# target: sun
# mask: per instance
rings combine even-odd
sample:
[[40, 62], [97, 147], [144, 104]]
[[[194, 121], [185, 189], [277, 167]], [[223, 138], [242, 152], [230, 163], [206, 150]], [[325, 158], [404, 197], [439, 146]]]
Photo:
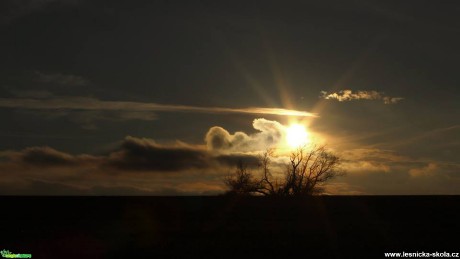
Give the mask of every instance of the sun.
[[286, 141], [289, 147], [294, 148], [304, 145], [310, 142], [309, 134], [304, 126], [299, 124], [291, 124], [286, 130]]

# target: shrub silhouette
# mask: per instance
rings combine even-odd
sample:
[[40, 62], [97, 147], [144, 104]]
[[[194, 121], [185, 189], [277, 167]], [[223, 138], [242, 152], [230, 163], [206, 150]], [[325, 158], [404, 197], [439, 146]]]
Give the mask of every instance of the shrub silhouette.
[[[344, 171], [340, 169], [341, 161], [339, 157], [326, 150], [325, 146], [308, 148], [307, 146], [301, 146], [290, 153], [289, 158], [289, 162], [286, 163], [284, 171], [272, 172], [272, 158], [274, 158], [274, 149], [269, 149], [260, 156], [259, 167], [261, 171], [257, 180], [255, 175], [248, 171], [247, 167], [240, 161], [234, 175], [227, 177], [224, 181], [229, 190], [226, 194], [247, 195], [282, 196], [306, 196], [324, 193], [325, 184], [336, 177], [344, 175]], [[278, 175], [274, 177], [274, 172]]]

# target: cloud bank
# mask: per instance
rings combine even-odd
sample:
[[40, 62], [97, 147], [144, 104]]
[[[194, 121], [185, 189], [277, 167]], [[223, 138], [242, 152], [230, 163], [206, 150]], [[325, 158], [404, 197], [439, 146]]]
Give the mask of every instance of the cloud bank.
[[383, 92], [373, 91], [375, 90], [369, 91], [358, 91], [354, 93], [352, 90], [342, 90], [338, 92], [330, 93], [322, 90], [322, 98], [327, 99], [334, 99], [340, 101], [338, 102], [357, 100], [383, 100], [384, 104], [394, 104], [404, 99], [405, 98], [399, 97], [394, 97], [386, 96]]
[[152, 140], [143, 138], [142, 139], [129, 136], [128, 135], [122, 143], [119, 150], [110, 154], [106, 161], [108, 165], [117, 169], [126, 170], [157, 171], [164, 172], [177, 171], [196, 168], [201, 169], [209, 167], [212, 159], [206, 151], [195, 148], [185, 147], [163, 146], [156, 143]]
[[97, 195], [102, 193], [106, 195], [161, 195], [216, 194], [224, 191], [223, 178], [231, 172], [240, 161], [253, 170], [257, 170], [259, 163], [258, 155], [270, 145], [274, 145], [282, 141], [284, 126], [277, 122], [264, 119], [256, 119], [253, 123], [254, 128], [258, 132], [251, 134], [240, 132], [231, 135], [225, 128], [215, 126], [209, 129], [205, 139], [207, 145], [192, 145], [181, 142], [169, 144], [160, 144], [152, 139], [127, 136], [114, 148], [110, 151], [102, 155], [79, 154], [75, 155], [46, 146], [28, 147], [18, 151], [0, 151], [0, 171], [2, 175], [0, 182], [0, 194], [55, 195]]
[[238, 152], [223, 154], [218, 153], [196, 146], [174, 145], [161, 145], [150, 139], [127, 136], [116, 149], [103, 156], [95, 156], [86, 154], [74, 155], [45, 146], [39, 147], [29, 147], [19, 151], [14, 151], [2, 152], [0, 155], [5, 162], [14, 164], [14, 167], [31, 168], [39, 168], [43, 169], [50, 168], [78, 168], [93, 167], [98, 168], [102, 171], [107, 170], [113, 172], [115, 171], [164, 173], [186, 171], [193, 169], [210, 169], [225, 166], [235, 166], [240, 160], [252, 166], [257, 166], [257, 156]]
[[[253, 121], [254, 133], [238, 132], [231, 133], [223, 127], [215, 126], [210, 128], [205, 135], [204, 145], [193, 145], [181, 142], [169, 144], [160, 144], [152, 139], [127, 136], [113, 149], [101, 155], [81, 154], [75, 155], [48, 147], [30, 147], [17, 151], [0, 151], [0, 194], [19, 195], [35, 195], [39, 194], [52, 195], [183, 195], [218, 194], [226, 190], [222, 180], [234, 170], [239, 161], [243, 161], [253, 172], [258, 172], [259, 156], [266, 148], [281, 145], [285, 136], [285, 126], [277, 122], [260, 118]], [[391, 150], [386, 150], [375, 148], [358, 148], [336, 151], [342, 160], [344, 169], [348, 171], [347, 176], [331, 183], [327, 193], [342, 194], [457, 194], [460, 181], [458, 174], [460, 166], [457, 162], [446, 162], [405, 156]], [[278, 155], [273, 161], [273, 166], [281, 168], [286, 160], [285, 154], [277, 151]]]

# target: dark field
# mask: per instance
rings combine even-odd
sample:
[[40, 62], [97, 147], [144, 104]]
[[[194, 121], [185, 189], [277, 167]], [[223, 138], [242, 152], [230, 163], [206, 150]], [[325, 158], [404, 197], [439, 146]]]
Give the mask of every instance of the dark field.
[[384, 258], [384, 252], [460, 252], [460, 231], [459, 214], [460, 196], [325, 196], [300, 200], [284, 199], [213, 197], [1, 197], [2, 207], [0, 249], [7, 249], [14, 253], [31, 253], [33, 258], [167, 258], [171, 257], [196, 258], [239, 258], [243, 257], [312, 258]]

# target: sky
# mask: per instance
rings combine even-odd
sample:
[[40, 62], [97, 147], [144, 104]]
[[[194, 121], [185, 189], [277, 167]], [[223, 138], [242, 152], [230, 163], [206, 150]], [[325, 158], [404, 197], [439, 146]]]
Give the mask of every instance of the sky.
[[306, 127], [310, 144], [324, 145], [341, 159], [346, 175], [328, 183], [326, 194], [351, 195], [460, 194], [460, 113], [458, 69], [460, 60], [460, 4], [454, 1], [202, 1], [4, 0], [0, 4], [0, 163], [0, 195], [215, 195], [225, 192], [224, 178], [234, 171], [238, 161], [244, 161], [256, 172], [257, 157], [268, 148], [275, 148], [278, 159], [282, 160], [286, 153], [287, 130], [293, 122]]

